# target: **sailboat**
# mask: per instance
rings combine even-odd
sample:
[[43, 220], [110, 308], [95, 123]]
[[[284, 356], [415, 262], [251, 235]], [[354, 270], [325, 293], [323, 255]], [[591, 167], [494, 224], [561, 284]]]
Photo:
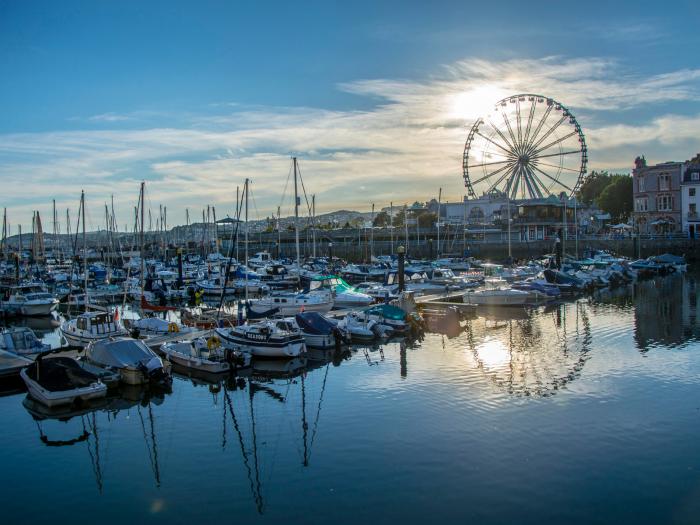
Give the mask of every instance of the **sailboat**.
[[81, 194], [80, 207], [79, 211], [82, 217], [83, 250], [84, 270], [84, 284], [86, 296], [86, 311], [72, 319], [63, 322], [60, 327], [61, 334], [68, 344], [72, 346], [84, 347], [93, 342], [119, 336], [125, 336], [129, 334], [119, 320], [118, 315], [114, 315], [110, 312], [99, 312], [87, 310], [90, 306], [87, 296], [88, 290], [87, 251], [85, 216], [85, 195], [83, 190]]

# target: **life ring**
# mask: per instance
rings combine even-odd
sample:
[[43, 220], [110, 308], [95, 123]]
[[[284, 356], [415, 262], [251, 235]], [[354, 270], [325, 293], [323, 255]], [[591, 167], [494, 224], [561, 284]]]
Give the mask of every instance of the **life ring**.
[[168, 325], [168, 332], [171, 333], [178, 333], [179, 331], [179, 326], [175, 323], [173, 322]]
[[207, 341], [207, 348], [210, 350], [217, 348], [221, 345], [221, 340], [216, 336], [211, 336]]

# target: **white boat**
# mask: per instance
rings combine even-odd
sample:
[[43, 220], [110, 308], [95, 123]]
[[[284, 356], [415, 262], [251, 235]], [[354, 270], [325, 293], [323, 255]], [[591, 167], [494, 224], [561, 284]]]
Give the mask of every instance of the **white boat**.
[[274, 322], [266, 320], [255, 324], [249, 324], [228, 328], [218, 328], [214, 331], [226, 347], [243, 351], [259, 357], [296, 357], [305, 352], [305, 342], [302, 333], [285, 330], [278, 327]]
[[21, 377], [26, 385], [31, 397], [49, 407], [71, 404], [79, 400], [84, 401], [104, 397], [107, 392], [107, 386], [101, 382], [95, 375], [83, 369], [74, 359], [66, 357], [58, 357], [46, 358], [39, 356], [34, 362], [20, 372]]
[[346, 333], [352, 342], [367, 342], [372, 341], [378, 336], [374, 329], [376, 322], [368, 319], [359, 319], [352, 312], [337, 322], [337, 327], [342, 331]]
[[58, 308], [59, 302], [54, 296], [42, 289], [37, 285], [24, 285], [11, 288], [7, 299], [2, 302], [2, 308], [5, 312], [16, 315], [27, 316], [42, 316], [49, 315]]
[[491, 288], [471, 291], [466, 292], [463, 297], [463, 302], [466, 303], [478, 305], [502, 306], [515, 305], [522, 305], [532, 301], [533, 298], [531, 292], [504, 287]]
[[221, 346], [220, 342], [214, 338], [198, 338], [191, 341], [165, 342], [160, 348], [160, 352], [172, 363], [188, 369], [210, 373], [228, 373], [233, 367], [245, 365], [246, 362], [242, 353]]
[[366, 294], [359, 292], [342, 279], [334, 276], [325, 276], [311, 281], [309, 287], [309, 291], [322, 290], [328, 290], [333, 293], [334, 305], [337, 308], [348, 308], [368, 306], [374, 302], [374, 298]]
[[147, 317], [139, 319], [124, 319], [123, 322], [125, 328], [131, 331], [138, 331], [138, 337], [143, 338], [179, 333], [189, 333], [195, 331], [194, 327], [185, 326], [177, 322], [155, 317]]
[[92, 342], [87, 347], [85, 351], [85, 359], [96, 365], [112, 371], [119, 371], [123, 383], [134, 385], [153, 383], [158, 384], [169, 384], [171, 380], [168, 368], [164, 364], [160, 357], [153, 352], [143, 341], [124, 337], [119, 338]]
[[40, 341], [29, 327], [14, 327], [5, 329], [0, 332], [0, 349], [8, 351], [25, 357], [32, 358], [41, 353], [50, 350], [51, 346]]
[[280, 293], [262, 298], [247, 301], [247, 308], [255, 314], [262, 314], [277, 309], [280, 316], [290, 316], [303, 311], [325, 313], [333, 309], [334, 301], [331, 293], [325, 292], [317, 293]]
[[113, 315], [108, 312], [85, 312], [70, 320], [65, 321], [61, 325], [60, 330], [67, 343], [72, 346], [84, 347], [93, 342], [104, 340], [112, 337], [127, 336], [128, 333], [119, 320], [115, 320]]

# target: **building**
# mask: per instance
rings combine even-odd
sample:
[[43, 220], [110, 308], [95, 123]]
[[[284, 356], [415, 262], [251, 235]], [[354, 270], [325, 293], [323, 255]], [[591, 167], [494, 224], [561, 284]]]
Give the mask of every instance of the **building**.
[[698, 204], [700, 201], [700, 153], [697, 156], [686, 163], [681, 185], [681, 215], [682, 231], [688, 235], [692, 239], [700, 238], [700, 214], [698, 208]]
[[637, 157], [633, 174], [633, 192], [634, 206], [633, 217], [637, 230], [641, 233], [671, 233], [680, 231], [682, 226], [681, 217], [681, 181], [683, 180], [684, 162], [667, 162], [648, 167], [644, 157]]
[[[460, 225], [464, 224], [471, 225], [478, 225], [485, 224], [492, 225], [498, 223], [504, 218], [507, 213], [507, 206], [508, 200], [504, 193], [493, 191], [491, 193], [483, 194], [480, 198], [474, 199], [470, 199], [465, 196], [462, 202], [450, 203], [442, 203], [440, 207], [440, 220], [448, 224]], [[515, 208], [512, 206], [511, 211], [515, 214]]]
[[518, 237], [521, 241], [538, 241], [554, 239], [560, 229], [567, 231], [569, 236], [575, 235], [578, 219], [578, 211], [575, 199], [562, 199], [553, 195], [545, 198], [522, 200], [517, 203], [517, 214], [513, 218], [511, 230], [519, 232]]

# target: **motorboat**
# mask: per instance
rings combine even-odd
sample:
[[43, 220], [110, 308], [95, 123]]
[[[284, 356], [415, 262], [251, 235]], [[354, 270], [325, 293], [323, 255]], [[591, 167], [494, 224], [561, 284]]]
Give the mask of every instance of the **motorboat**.
[[404, 310], [396, 306], [389, 304], [379, 304], [364, 310], [364, 314], [381, 325], [385, 325], [390, 328], [393, 332], [400, 333], [405, 333], [408, 329], [407, 316]]
[[352, 342], [369, 342], [374, 340], [377, 336], [374, 327], [377, 323], [374, 321], [367, 318], [363, 319], [360, 319], [351, 312], [337, 322], [336, 326], [343, 332], [345, 332]]
[[79, 400], [86, 401], [104, 397], [107, 393], [107, 386], [99, 380], [97, 376], [83, 369], [76, 360], [68, 357], [53, 357], [47, 358], [45, 354], [40, 354], [34, 362], [19, 373], [27, 388], [31, 397], [49, 407], [71, 404]]
[[320, 290], [328, 290], [332, 292], [334, 297], [334, 306], [337, 308], [346, 308], [361, 307], [370, 305], [375, 300], [370, 296], [360, 292], [351, 286], [341, 278], [334, 276], [322, 276], [322, 277], [311, 280], [309, 286], [309, 291]]
[[143, 341], [125, 337], [120, 337], [104, 340], [92, 341], [85, 350], [85, 359], [91, 363], [110, 370], [119, 372], [123, 383], [132, 385], [147, 384], [170, 384], [172, 380], [169, 371], [159, 356], [154, 353]]
[[532, 302], [533, 296], [532, 292], [510, 288], [503, 286], [496, 286], [479, 290], [467, 291], [463, 297], [463, 302], [471, 304], [480, 305], [498, 306], [521, 305]]
[[284, 329], [277, 326], [274, 321], [267, 320], [254, 324], [246, 324], [228, 328], [217, 328], [215, 332], [224, 346], [234, 349], [239, 349], [258, 357], [295, 357], [305, 353], [305, 340], [301, 333]]
[[123, 322], [125, 328], [129, 330], [134, 334], [138, 333], [138, 337], [143, 338], [148, 337], [159, 336], [178, 333], [187, 333], [195, 331], [193, 327], [185, 326], [177, 322], [155, 317], [146, 317], [139, 319], [124, 319]]
[[67, 343], [72, 346], [84, 347], [93, 342], [104, 340], [115, 337], [126, 336], [128, 333], [119, 320], [114, 318], [114, 314], [107, 312], [97, 312], [89, 311], [79, 315], [72, 319], [68, 320], [61, 324], [60, 330]]
[[259, 314], [276, 309], [281, 316], [289, 316], [294, 315], [299, 312], [316, 312], [325, 313], [333, 309], [334, 301], [331, 293], [326, 291], [322, 292], [298, 293], [281, 293], [254, 300], [247, 301], [247, 309], [255, 314]]
[[43, 289], [43, 285], [28, 284], [10, 288], [7, 293], [7, 299], [3, 300], [0, 308], [9, 314], [24, 316], [45, 316], [49, 315], [59, 307], [59, 301], [54, 296]]
[[164, 343], [160, 348], [160, 353], [173, 364], [192, 370], [209, 373], [226, 373], [239, 366], [244, 366], [247, 361], [243, 353], [222, 346], [218, 338], [205, 338], [201, 337], [190, 341], [178, 341]]
[[3, 329], [0, 333], [0, 349], [8, 351], [25, 357], [32, 358], [43, 352], [50, 350], [51, 346], [40, 341], [29, 327], [14, 327], [13, 328]]

